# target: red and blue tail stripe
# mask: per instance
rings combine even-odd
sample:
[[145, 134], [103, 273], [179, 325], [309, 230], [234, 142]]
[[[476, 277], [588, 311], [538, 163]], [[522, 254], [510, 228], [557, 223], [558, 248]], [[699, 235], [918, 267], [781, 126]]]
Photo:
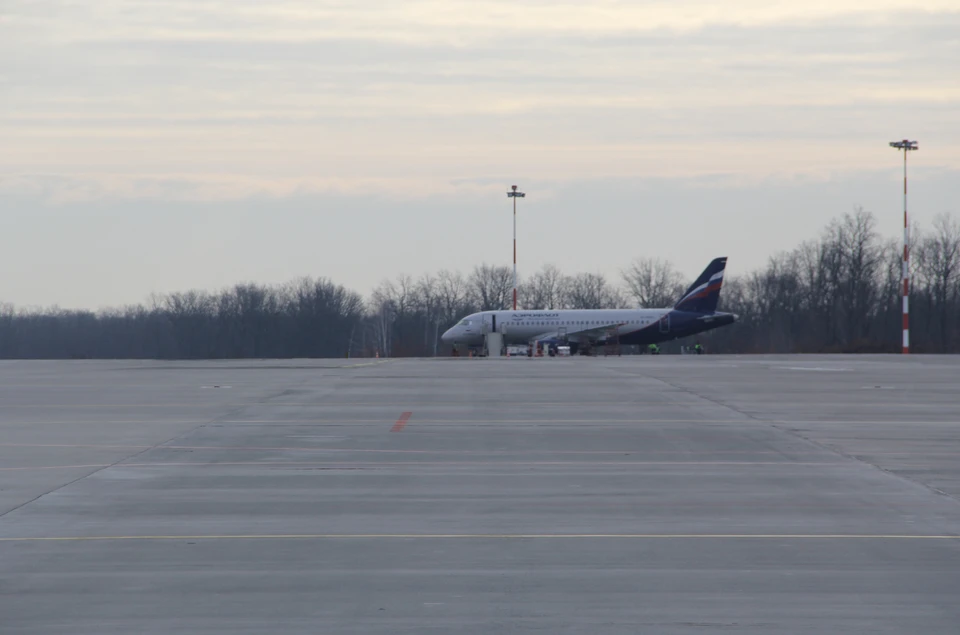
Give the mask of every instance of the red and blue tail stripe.
[[684, 295], [675, 305], [674, 310], [699, 313], [714, 313], [717, 309], [727, 258], [723, 257], [713, 260], [698, 278], [688, 289]]

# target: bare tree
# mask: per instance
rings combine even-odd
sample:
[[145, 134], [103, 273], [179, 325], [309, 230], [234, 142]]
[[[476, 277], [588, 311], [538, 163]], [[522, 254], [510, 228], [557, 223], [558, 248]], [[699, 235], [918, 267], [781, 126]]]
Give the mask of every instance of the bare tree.
[[363, 300], [361, 296], [326, 279], [301, 278], [281, 288], [285, 333], [280, 350], [291, 356], [307, 356], [311, 357], [352, 355], [358, 326], [364, 314]]
[[[478, 310], [510, 307], [512, 278], [510, 268], [481, 265], [468, 276], [446, 271], [418, 278], [399, 276], [381, 283], [367, 298], [325, 279], [302, 278], [284, 285], [241, 284], [215, 292], [193, 291], [152, 296], [143, 304], [92, 313], [58, 308], [19, 309], [0, 302], [0, 358], [150, 358], [319, 357], [349, 355], [428, 355], [440, 352], [439, 333], [462, 316]], [[726, 281], [719, 308], [741, 316], [736, 324], [704, 335], [715, 352], [759, 352], [898, 351], [902, 310], [902, 246], [898, 239], [880, 239], [873, 216], [859, 208], [829, 224], [817, 239], [771, 258], [763, 268]], [[927, 230], [912, 229], [911, 344], [917, 351], [960, 352], [960, 223], [955, 217], [941, 216]], [[522, 287], [524, 305], [529, 308], [607, 308], [624, 305], [622, 294], [601, 275], [587, 273], [565, 276], [554, 266], [546, 266], [528, 279]], [[621, 273], [630, 295], [644, 305], [670, 305], [683, 291], [681, 280], [668, 262], [638, 259]]]
[[567, 284], [567, 307], [574, 309], [592, 309], [615, 308], [620, 305], [623, 301], [618, 292], [609, 285], [605, 277], [601, 274], [581, 273], [569, 278]]
[[416, 286], [417, 314], [423, 328], [423, 354], [429, 353], [436, 356], [439, 340], [439, 330], [442, 319], [442, 305], [438, 279], [426, 273], [419, 279]]
[[675, 270], [672, 264], [665, 260], [657, 258], [637, 258], [627, 268], [621, 271], [621, 277], [633, 299], [642, 307], [655, 308], [670, 306], [679, 299], [685, 288], [684, 280], [681, 274]]
[[510, 268], [505, 266], [494, 266], [482, 264], [475, 267], [469, 279], [469, 286], [481, 311], [508, 309], [512, 306], [512, 272]]
[[393, 332], [393, 326], [397, 316], [397, 302], [396, 298], [397, 292], [392, 282], [384, 280], [372, 293], [370, 304], [373, 328], [377, 344], [376, 348], [382, 356], [388, 357], [392, 354]]
[[521, 304], [525, 309], [557, 309], [563, 307], [564, 298], [567, 294], [567, 287], [568, 281], [558, 268], [549, 264], [521, 284], [522, 299]]
[[795, 321], [799, 315], [797, 304], [799, 296], [799, 280], [796, 254], [781, 254], [770, 259], [766, 269], [750, 274], [745, 281], [746, 290], [752, 299], [752, 307], [755, 315], [754, 326], [759, 328], [758, 336], [763, 338], [762, 348], [775, 352], [793, 352], [797, 347], [795, 336], [797, 332]]
[[851, 214], [845, 214], [838, 233], [839, 243], [844, 265], [840, 289], [841, 293], [840, 297], [845, 323], [848, 328], [847, 334], [848, 342], [855, 342], [867, 338], [870, 320], [876, 309], [878, 275], [881, 271], [882, 247], [875, 228], [876, 220], [874, 216], [862, 208], [858, 208]]
[[173, 337], [176, 343], [176, 357], [201, 358], [212, 356], [214, 343], [210, 317], [215, 307], [215, 301], [209, 294], [198, 291], [189, 291], [184, 293], [173, 293], [163, 298], [156, 298], [157, 305], [163, 307], [171, 325]]
[[458, 272], [451, 272], [443, 269], [438, 275], [438, 293], [443, 320], [447, 325], [469, 311], [469, 289], [467, 280]]
[[942, 351], [950, 348], [952, 339], [958, 329], [955, 312], [957, 301], [960, 296], [960, 221], [946, 214], [942, 214], [934, 220], [933, 231], [930, 235], [913, 240], [918, 247], [914, 252], [916, 265], [915, 269], [925, 284], [928, 296], [928, 308], [932, 329], [937, 335], [935, 346]]

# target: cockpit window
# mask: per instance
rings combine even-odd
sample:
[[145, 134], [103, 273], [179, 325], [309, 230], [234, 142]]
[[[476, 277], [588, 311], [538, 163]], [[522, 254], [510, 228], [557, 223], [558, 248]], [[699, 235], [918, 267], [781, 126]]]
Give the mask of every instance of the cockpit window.
[[458, 324], [461, 326], [469, 326], [471, 323], [471, 321], [469, 320], [463, 320]]

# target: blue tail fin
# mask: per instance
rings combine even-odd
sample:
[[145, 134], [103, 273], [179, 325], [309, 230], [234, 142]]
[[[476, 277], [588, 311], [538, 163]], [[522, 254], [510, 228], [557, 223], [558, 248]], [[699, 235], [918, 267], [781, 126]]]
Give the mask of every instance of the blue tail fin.
[[714, 259], [686, 292], [674, 307], [676, 310], [700, 313], [714, 313], [717, 307], [727, 258], [722, 257]]

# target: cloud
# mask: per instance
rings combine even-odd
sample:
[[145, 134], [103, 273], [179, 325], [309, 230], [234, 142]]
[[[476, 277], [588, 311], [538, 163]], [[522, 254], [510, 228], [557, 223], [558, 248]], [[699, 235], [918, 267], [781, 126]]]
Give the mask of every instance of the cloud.
[[740, 0], [718, 3], [707, 0], [665, 0], [630, 3], [607, 0], [585, 3], [507, 0], [438, 0], [395, 2], [391, 0], [327, 1], [286, 0], [267, 4], [253, 0], [216, 1], [170, 0], [145, 3], [126, 0], [102, 0], [96, 3], [75, 3], [66, 0], [39, 2], [8, 1], [7, 18], [20, 26], [44, 25], [48, 33], [59, 38], [91, 37], [81, 27], [96, 24], [97, 39], [125, 38], [129, 36], [179, 39], [230, 39], [239, 34], [249, 40], [282, 38], [289, 40], [336, 36], [399, 41], [435, 41], [468, 43], [500, 34], [580, 34], [607, 35], [665, 30], [684, 32], [712, 26], [762, 27], [784, 23], [811, 23], [851, 16], [874, 25], [893, 22], [892, 15], [905, 12], [929, 13], [958, 11], [953, 0], [875, 0], [867, 4], [859, 0], [809, 0], [800, 4], [791, 0]]
[[[304, 275], [326, 276], [365, 293], [383, 279], [404, 272], [414, 275], [446, 269], [466, 271], [479, 262], [509, 264], [511, 256], [511, 208], [505, 192], [516, 181], [529, 195], [520, 202], [518, 227], [520, 270], [523, 275], [551, 262], [565, 270], [601, 272], [613, 278], [631, 260], [640, 255], [670, 258], [686, 275], [696, 275], [712, 256], [728, 255], [732, 273], [744, 274], [764, 264], [770, 255], [817, 235], [828, 221], [861, 205], [877, 215], [881, 233], [896, 240], [902, 219], [898, 160], [891, 150], [890, 165], [883, 171], [851, 173], [839, 179], [826, 175], [748, 180], [727, 173], [694, 178], [651, 178], [641, 174], [628, 178], [584, 179], [484, 179], [428, 184], [417, 198], [400, 199], [374, 185], [319, 191], [299, 190], [283, 195], [260, 194], [240, 199], [196, 198], [195, 184], [174, 179], [158, 183], [144, 182], [125, 199], [109, 191], [51, 201], [48, 191], [0, 190], [0, 210], [12, 230], [0, 235], [0, 267], [18, 273], [0, 281], [0, 300], [24, 304], [88, 307], [124, 304], [145, 299], [149, 294], [194, 288], [215, 289], [241, 281], [280, 282]], [[960, 212], [960, 171], [915, 170], [912, 190], [912, 217], [923, 227], [942, 211]], [[49, 187], [75, 187], [49, 179]]]
[[[679, 236], [702, 217], [716, 235], [715, 212], [728, 224], [755, 228], [752, 242], [731, 238], [730, 248], [766, 253], [776, 231], [758, 211], [743, 212], [741, 196], [779, 205], [780, 194], [803, 198], [823, 210], [836, 195], [833, 215], [864, 201], [856, 189], [896, 180], [899, 159], [885, 143], [904, 136], [920, 139], [921, 151], [910, 157], [918, 183], [960, 171], [960, 17], [955, 0], [682, 1], [565, 3], [541, 1], [253, 1], [6, 0], [0, 22], [0, 130], [0, 219], [60, 218], [106, 210], [130, 223], [130, 237], [148, 242], [170, 214], [189, 232], [227, 232], [232, 238], [216, 249], [199, 240], [175, 280], [153, 270], [151, 288], [178, 288], [204, 266], [204, 247], [226, 268], [216, 282], [246, 268], [241, 246], [274, 229], [267, 221], [229, 227], [234, 209], [284, 217], [288, 227], [311, 222], [313, 211], [349, 209], [364, 222], [344, 225], [352, 240], [377, 246], [355, 263], [358, 287], [394, 268], [389, 251], [397, 236], [414, 241], [419, 264], [410, 271], [428, 270], [447, 257], [461, 264], [489, 258], [490, 250], [467, 238], [505, 198], [502, 189], [514, 181], [532, 189], [527, 206], [545, 205], [566, 235], [576, 235], [585, 210], [612, 210], [602, 225], [637, 235], [616, 244], [624, 252], [634, 249], [643, 230], [630, 216], [638, 207], [683, 220], [663, 227], [662, 235]], [[68, 230], [83, 244], [99, 244], [105, 231], [120, 241], [127, 235], [106, 223], [77, 223]], [[570, 266], [593, 270], [609, 256], [606, 239], [578, 247]], [[266, 263], [292, 258], [279, 232], [264, 250]], [[38, 222], [24, 240], [44, 244], [49, 226]], [[219, 223], [205, 225], [190, 215], [208, 218], [214, 209]], [[333, 238], [323, 248], [346, 258]], [[110, 262], [104, 259], [95, 275], [108, 275]], [[448, 244], [454, 253], [424, 256]], [[168, 244], [183, 245], [171, 228]]]

